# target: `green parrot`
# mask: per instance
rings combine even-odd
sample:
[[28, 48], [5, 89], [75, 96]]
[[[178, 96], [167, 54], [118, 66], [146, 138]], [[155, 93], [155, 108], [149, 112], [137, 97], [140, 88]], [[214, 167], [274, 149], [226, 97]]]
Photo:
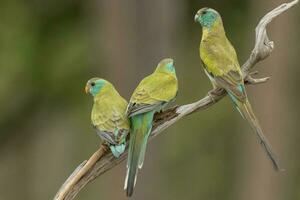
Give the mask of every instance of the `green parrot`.
[[279, 164], [273, 151], [272, 148], [264, 134], [254, 113], [247, 97], [242, 73], [234, 47], [232, 45], [226, 36], [221, 17], [216, 10], [209, 8], [201, 8], [194, 17], [196, 23], [199, 23], [202, 27], [202, 37], [199, 49], [200, 53], [200, 56], [205, 72], [211, 81], [214, 88], [222, 88], [226, 90], [233, 103], [244, 119], [246, 119], [255, 132], [262, 147], [271, 161], [275, 170], [279, 170]]
[[126, 109], [128, 104], [126, 100], [122, 98], [114, 87], [111, 83], [103, 79], [97, 78], [91, 78], [87, 83], [85, 89], [86, 93], [91, 93], [94, 99], [94, 102], [91, 114], [91, 118], [92, 124], [100, 138], [108, 145], [112, 153], [115, 157], [119, 157], [125, 150], [126, 144], [126, 137], [129, 132], [130, 128], [130, 124], [129, 120], [126, 115]]
[[131, 123], [130, 139], [129, 146], [129, 151], [127, 163], [127, 173], [124, 188], [126, 191], [127, 196], [132, 196], [134, 187], [136, 182], [138, 169], [141, 169], [143, 164], [148, 138], [151, 132], [154, 113], [162, 110], [170, 102], [175, 99], [178, 88], [178, 83], [174, 66], [174, 61], [171, 59], [162, 59], [153, 73], [142, 80], [134, 91], [127, 108], [127, 115], [130, 119]]

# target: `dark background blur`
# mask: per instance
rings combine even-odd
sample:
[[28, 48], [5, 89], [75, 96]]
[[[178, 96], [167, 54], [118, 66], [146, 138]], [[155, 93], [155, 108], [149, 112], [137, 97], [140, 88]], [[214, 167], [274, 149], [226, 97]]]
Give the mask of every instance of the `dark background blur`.
[[[211, 86], [202, 69], [198, 55], [198, 48], [201, 32], [200, 27], [193, 22], [194, 15], [199, 8], [210, 5], [221, 13], [228, 36], [236, 48], [241, 64], [246, 60], [254, 45], [254, 30], [260, 18], [267, 12], [286, 0], [261, 1], [257, 0], [196, 0], [109, 1], [73, 0], [62, 1], [58, 0], [0, 0], [0, 192], [0, 200], [26, 199], [31, 200], [51, 199], [64, 181], [79, 163], [90, 156], [98, 148], [100, 140], [90, 126], [90, 114], [93, 98], [83, 92], [86, 81], [90, 78], [97, 76], [110, 80], [124, 97], [128, 98], [140, 80], [153, 71], [160, 59], [166, 57], [174, 57], [180, 86], [176, 104], [183, 104], [195, 101], [206, 95]], [[255, 68], [260, 71], [260, 76], [273, 76], [267, 84], [247, 87], [250, 99], [256, 113], [286, 172], [275, 173], [247, 124], [234, 109], [230, 101], [226, 98], [211, 108], [192, 115], [178, 122], [153, 141], [149, 146], [144, 167], [140, 174], [133, 199], [155, 199], [256, 200], [300, 199], [299, 120], [300, 116], [299, 97], [299, 39], [300, 31], [299, 24], [299, 5], [276, 18], [268, 27], [270, 38], [275, 41], [275, 49], [270, 57]], [[79, 195], [77, 199], [85, 200], [108, 199], [112, 200], [126, 199], [123, 187], [126, 165], [122, 163], [87, 186]]]

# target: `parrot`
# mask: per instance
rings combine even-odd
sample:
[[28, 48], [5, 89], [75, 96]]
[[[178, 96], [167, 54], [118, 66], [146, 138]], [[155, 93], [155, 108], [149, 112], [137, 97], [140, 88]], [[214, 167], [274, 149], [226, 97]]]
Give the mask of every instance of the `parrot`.
[[130, 122], [126, 115], [126, 110], [128, 103], [117, 91], [114, 87], [109, 81], [99, 78], [91, 78], [86, 84], [85, 89], [86, 93], [90, 93], [93, 97], [94, 101], [91, 114], [91, 119], [92, 125], [100, 137], [106, 145], [108, 145], [113, 155], [117, 158], [125, 151], [126, 145], [126, 138], [129, 132], [130, 128]]
[[214, 88], [221, 88], [225, 89], [236, 108], [244, 119], [247, 120], [251, 127], [255, 132], [259, 142], [266, 153], [271, 162], [273, 167], [276, 171], [280, 170], [279, 163], [268, 140], [265, 136], [249, 102], [245, 88], [243, 75], [240, 67], [235, 49], [227, 38], [223, 25], [222, 19], [219, 13], [215, 10], [211, 8], [201, 8], [196, 14], [194, 18], [195, 22], [201, 25], [202, 29], [202, 36], [199, 48], [199, 52], [202, 65], [206, 74], [210, 80]]
[[124, 188], [128, 197], [132, 196], [137, 177], [138, 169], [141, 169], [143, 165], [148, 138], [151, 132], [154, 114], [161, 111], [170, 103], [175, 100], [178, 89], [178, 81], [176, 75], [173, 58], [165, 58], [160, 61], [156, 69], [153, 73], [142, 80], [134, 91], [129, 102], [126, 113], [130, 120], [131, 124], [130, 134], [129, 149], [127, 164], [127, 171]]

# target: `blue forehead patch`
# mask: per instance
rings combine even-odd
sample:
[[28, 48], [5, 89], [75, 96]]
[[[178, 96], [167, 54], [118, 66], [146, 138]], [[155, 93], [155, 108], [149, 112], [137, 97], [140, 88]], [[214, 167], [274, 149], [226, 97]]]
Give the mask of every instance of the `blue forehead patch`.
[[98, 94], [101, 90], [105, 84], [105, 81], [101, 79], [100, 79], [96, 81], [95, 80], [95, 85], [91, 87], [91, 94], [94, 96]]
[[166, 65], [167, 70], [171, 72], [175, 72], [175, 68], [174, 67], [173, 62], [171, 62]]
[[218, 16], [217, 13], [214, 12], [210, 10], [208, 10], [205, 15], [204, 13], [200, 18], [200, 22], [202, 25], [202, 26], [206, 27], [211, 28], [214, 23], [216, 20]]

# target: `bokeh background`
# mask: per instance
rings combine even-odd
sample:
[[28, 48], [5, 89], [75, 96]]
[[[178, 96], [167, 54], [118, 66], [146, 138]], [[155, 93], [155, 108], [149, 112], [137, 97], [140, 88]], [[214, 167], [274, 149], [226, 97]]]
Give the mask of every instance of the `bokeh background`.
[[[195, 12], [201, 7], [208, 6], [215, 8], [222, 14], [228, 37], [236, 47], [241, 64], [246, 60], [254, 45], [254, 30], [260, 18], [268, 11], [281, 4], [285, 0], [270, 0], [266, 1], [252, 0], [163, 0], [142, 1], [68, 0], [0, 0], [0, 200], [13, 200], [17, 199], [32, 200], [51, 199], [64, 181], [79, 163], [90, 156], [99, 146], [100, 140], [90, 125], [91, 97], [83, 92], [86, 81], [95, 76], [106, 78], [112, 82], [123, 96], [129, 99], [131, 93], [142, 78], [152, 72], [161, 58], [170, 57], [175, 59], [180, 88], [176, 104], [183, 104], [195, 101], [206, 95], [211, 86], [201, 68], [198, 52], [201, 30], [193, 21]], [[274, 172], [246, 122], [239, 116], [227, 98], [210, 108], [182, 119], [150, 143], [144, 167], [140, 174], [133, 199], [180, 199], [233, 200], [300, 199], [300, 161], [299, 157], [300, 145], [299, 122], [300, 116], [299, 95], [299, 55], [300, 49], [299, 40], [300, 30], [299, 25], [300, 9], [300, 4], [274, 20], [268, 27], [270, 38], [275, 41], [275, 50], [267, 60], [257, 65], [255, 69], [260, 71], [260, 76], [273, 76], [267, 84], [247, 87], [250, 100], [266, 134], [272, 144], [286, 171], [282, 173]], [[113, 200], [126, 199], [123, 189], [123, 183], [125, 175], [125, 163], [122, 163], [87, 186], [76, 199], [86, 200], [107, 199]]]

